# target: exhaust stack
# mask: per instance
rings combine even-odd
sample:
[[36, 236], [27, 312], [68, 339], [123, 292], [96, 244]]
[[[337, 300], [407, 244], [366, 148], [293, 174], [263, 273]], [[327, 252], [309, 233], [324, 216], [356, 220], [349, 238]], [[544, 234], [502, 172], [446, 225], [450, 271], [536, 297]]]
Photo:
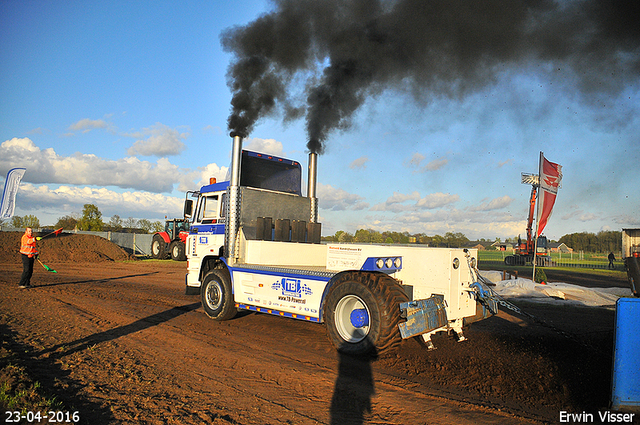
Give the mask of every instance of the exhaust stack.
[[233, 135], [233, 139], [232, 152], [230, 184], [227, 190], [227, 195], [226, 212], [227, 222], [225, 228], [225, 255], [230, 265], [234, 263], [237, 256], [237, 246], [240, 215], [239, 213], [240, 201], [240, 182], [242, 143], [242, 138], [237, 135]]
[[307, 195], [311, 202], [310, 223], [317, 223], [318, 219], [318, 202], [316, 194], [317, 172], [317, 160], [318, 154], [313, 152], [309, 153], [308, 178], [308, 188]]

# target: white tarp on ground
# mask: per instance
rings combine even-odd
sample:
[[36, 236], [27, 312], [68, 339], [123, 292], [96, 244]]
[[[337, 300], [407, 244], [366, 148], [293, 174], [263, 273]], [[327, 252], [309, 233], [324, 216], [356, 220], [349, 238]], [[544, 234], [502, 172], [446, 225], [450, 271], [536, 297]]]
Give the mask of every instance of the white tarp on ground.
[[609, 287], [611, 288], [589, 288], [571, 284], [563, 283], [549, 283], [545, 285], [536, 283], [531, 280], [523, 278], [519, 278], [510, 280], [502, 280], [502, 273], [495, 271], [482, 271], [481, 275], [497, 285], [491, 288], [499, 295], [505, 298], [526, 298], [537, 302], [560, 303], [568, 303], [593, 307], [614, 306], [619, 297], [632, 297], [631, 288]]

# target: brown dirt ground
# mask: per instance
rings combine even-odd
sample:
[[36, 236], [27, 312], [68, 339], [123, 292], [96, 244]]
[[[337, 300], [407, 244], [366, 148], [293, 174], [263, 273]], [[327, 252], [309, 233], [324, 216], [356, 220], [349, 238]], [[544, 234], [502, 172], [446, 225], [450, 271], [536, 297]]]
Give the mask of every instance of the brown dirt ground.
[[[80, 234], [40, 241], [41, 258], [59, 273], [36, 268], [30, 290], [17, 289], [22, 264], [12, 252], [20, 235], [0, 231], [0, 330], [3, 350], [21, 354], [13, 362], [23, 366], [31, 378], [69, 410], [80, 412], [81, 423], [90, 424], [499, 424], [558, 423], [559, 412], [595, 412], [607, 410], [609, 402], [615, 311], [601, 308], [561, 307], [519, 302], [520, 308], [545, 320], [548, 326], [532, 323], [507, 312], [469, 326], [464, 335], [469, 339], [459, 343], [443, 334], [433, 339], [438, 349], [429, 352], [415, 340], [404, 340], [398, 352], [362, 360], [340, 355], [332, 348], [323, 325], [246, 312], [227, 322], [214, 322], [204, 314], [198, 297], [184, 295], [185, 263], [166, 261], [119, 261], [128, 257], [123, 250], [103, 239]], [[9, 360], [0, 356], [0, 367], [5, 368]]]

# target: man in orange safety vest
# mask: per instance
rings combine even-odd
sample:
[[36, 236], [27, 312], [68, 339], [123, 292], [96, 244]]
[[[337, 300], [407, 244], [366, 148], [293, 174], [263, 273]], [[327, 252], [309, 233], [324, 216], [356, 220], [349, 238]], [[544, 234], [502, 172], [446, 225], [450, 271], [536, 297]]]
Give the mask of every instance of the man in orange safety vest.
[[33, 271], [34, 262], [37, 257], [38, 253], [36, 246], [36, 238], [33, 234], [32, 228], [26, 228], [25, 232], [21, 239], [21, 246], [20, 250], [23, 266], [23, 271], [19, 285], [20, 288], [28, 288], [32, 287], [30, 281]]

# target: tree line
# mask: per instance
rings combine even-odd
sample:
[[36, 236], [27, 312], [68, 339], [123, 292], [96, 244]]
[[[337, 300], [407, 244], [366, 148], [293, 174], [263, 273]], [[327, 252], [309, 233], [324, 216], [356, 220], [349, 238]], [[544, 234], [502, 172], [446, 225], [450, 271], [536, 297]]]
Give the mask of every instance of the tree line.
[[564, 243], [575, 251], [594, 252], [620, 252], [622, 249], [622, 231], [601, 231], [596, 234], [587, 232], [573, 233], [565, 235], [560, 238], [559, 242]]
[[[323, 237], [322, 240], [329, 242], [347, 242], [370, 243], [403, 244], [422, 244], [434, 247], [450, 247], [457, 248], [467, 246], [470, 241], [464, 234], [457, 232], [448, 232], [443, 236], [438, 235], [430, 236], [423, 233], [411, 234], [407, 232], [398, 232], [388, 231], [380, 232], [370, 229], [359, 229], [354, 234], [341, 230], [337, 231], [334, 235]], [[493, 241], [482, 239], [481, 241], [490, 245]]]
[[[401, 232], [387, 231], [381, 232], [371, 229], [359, 229], [353, 234], [339, 229], [334, 235], [322, 237], [322, 241], [331, 242], [384, 243], [389, 244], [421, 244], [433, 247], [446, 247], [457, 248], [469, 246], [471, 242], [462, 232], [448, 232], [443, 235], [429, 236], [423, 233], [411, 234], [407, 232]], [[107, 223], [102, 220], [102, 214], [94, 204], [84, 204], [81, 215], [67, 215], [60, 217], [54, 227], [69, 230], [131, 232], [153, 233], [164, 230], [164, 222], [145, 219], [137, 220], [131, 217], [124, 219], [117, 215], [113, 215]], [[561, 237], [558, 242], [563, 243], [575, 251], [594, 252], [621, 252], [621, 231], [601, 231], [597, 233], [582, 232], [568, 234]], [[23, 228], [27, 227], [40, 228], [40, 222], [35, 215], [13, 216], [10, 221], [10, 225], [15, 228]], [[500, 238], [494, 240], [482, 239], [473, 242], [481, 243], [488, 249], [492, 249], [491, 244]], [[506, 242], [516, 242], [519, 237], [507, 238]]]
[[[60, 217], [53, 227], [57, 229], [62, 228], [66, 230], [97, 231], [102, 231], [146, 233], [154, 233], [164, 230], [164, 222], [145, 219], [141, 219], [137, 220], [131, 217], [124, 219], [117, 215], [113, 215], [107, 223], [103, 221], [102, 214], [96, 205], [92, 204], [84, 204], [81, 215], [73, 214]], [[11, 227], [18, 228], [41, 228], [39, 219], [34, 215], [26, 215], [22, 217], [18, 216], [13, 216], [9, 222]]]
[[[476, 242], [482, 244], [487, 249], [499, 249], [490, 245], [494, 242], [500, 242], [499, 237], [494, 240], [482, 239], [475, 241], [470, 241], [464, 234], [457, 232], [448, 232], [443, 235], [429, 236], [423, 233], [411, 234], [407, 232], [402, 233], [389, 231], [380, 232], [370, 229], [359, 229], [354, 234], [341, 230], [337, 231], [334, 235], [323, 237], [322, 241], [331, 242], [384, 243], [391, 244], [422, 244], [434, 247], [447, 247], [456, 248], [467, 247]], [[557, 242], [564, 243], [575, 251], [594, 252], [621, 252], [621, 231], [602, 231], [597, 233], [582, 232], [564, 235], [557, 241], [550, 240], [549, 242]], [[503, 242], [514, 243], [518, 241], [519, 235], [512, 238], [508, 238]]]

